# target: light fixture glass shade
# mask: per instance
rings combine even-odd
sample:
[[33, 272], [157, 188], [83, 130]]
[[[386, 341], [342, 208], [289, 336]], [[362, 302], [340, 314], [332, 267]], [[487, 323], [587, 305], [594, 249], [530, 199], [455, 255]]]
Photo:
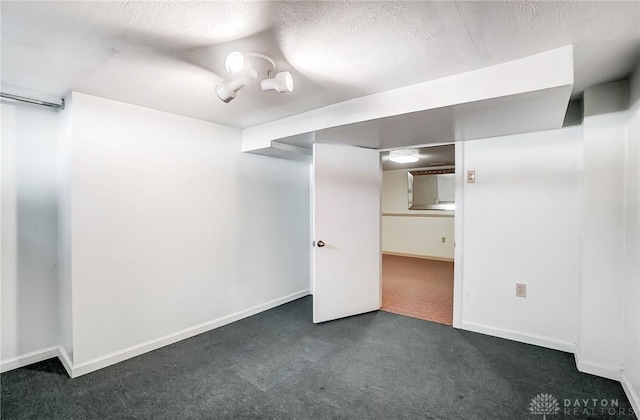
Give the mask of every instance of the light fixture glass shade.
[[402, 150], [394, 150], [390, 152], [389, 158], [392, 162], [399, 163], [416, 163], [419, 159], [419, 155], [417, 151], [413, 149], [404, 149]]
[[292, 92], [294, 87], [293, 84], [293, 77], [289, 71], [286, 71], [277, 73], [274, 77], [270, 79], [266, 79], [261, 81], [261, 88], [263, 91], [274, 90], [280, 93]]
[[245, 63], [245, 58], [243, 54], [239, 51], [236, 51], [229, 53], [225, 60], [225, 69], [230, 73], [237, 73], [241, 71], [244, 67]]
[[237, 93], [240, 89], [246, 85], [246, 80], [241, 78], [237, 78], [218, 84], [215, 89], [217, 95], [223, 102], [228, 103], [235, 98]]

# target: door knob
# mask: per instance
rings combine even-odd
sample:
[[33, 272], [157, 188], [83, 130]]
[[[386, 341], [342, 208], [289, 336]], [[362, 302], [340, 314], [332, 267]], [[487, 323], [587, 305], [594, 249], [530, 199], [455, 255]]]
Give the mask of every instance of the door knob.
[[317, 242], [317, 246], [320, 247], [324, 247], [325, 245], [325, 243], [321, 240]]

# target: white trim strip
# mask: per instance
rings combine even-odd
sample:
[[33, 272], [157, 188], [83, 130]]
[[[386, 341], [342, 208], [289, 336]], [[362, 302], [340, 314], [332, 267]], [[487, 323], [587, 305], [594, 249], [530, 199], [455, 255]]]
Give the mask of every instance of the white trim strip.
[[65, 349], [61, 346], [59, 346], [58, 349], [58, 357], [60, 361], [70, 377], [73, 377], [72, 373], [72, 368], [73, 364], [71, 361], [71, 359]]
[[0, 362], [0, 372], [5, 372], [26, 366], [58, 356], [58, 347], [50, 347], [41, 350], [35, 351], [7, 359]]
[[621, 376], [620, 381], [623, 388], [637, 416], [640, 412], [640, 396], [637, 391], [637, 390], [629, 380], [623, 371], [620, 376]]
[[568, 342], [549, 337], [542, 336], [531, 334], [521, 333], [514, 331], [487, 326], [463, 321], [460, 325], [460, 329], [497, 337], [519, 342], [530, 344], [552, 349], [571, 353], [575, 353], [576, 349], [575, 343]]
[[402, 253], [382, 250], [382, 254], [385, 255], [396, 256], [413, 258], [431, 260], [435, 261], [448, 262], [454, 262], [454, 258], [431, 256], [414, 254], [406, 253]]
[[578, 371], [589, 374], [614, 380], [621, 382], [622, 380], [621, 370], [605, 365], [595, 362], [587, 361], [583, 360], [578, 349], [576, 349], [575, 353], [575, 360]]
[[275, 300], [238, 312], [210, 321], [152, 340], [97, 358], [84, 362], [76, 364], [71, 364], [71, 377], [75, 378], [80, 376], [137, 356], [197, 335], [217, 328], [239, 320], [309, 295], [309, 289], [305, 289]]

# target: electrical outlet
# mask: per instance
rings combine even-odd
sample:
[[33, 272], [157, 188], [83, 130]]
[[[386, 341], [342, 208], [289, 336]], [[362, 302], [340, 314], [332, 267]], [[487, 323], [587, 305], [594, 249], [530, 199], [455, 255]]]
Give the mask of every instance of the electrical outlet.
[[475, 183], [476, 181], [476, 177], [475, 170], [469, 170], [467, 171], [466, 182], [469, 183]]
[[446, 243], [446, 237], [441, 237], [441, 241], [442, 243]]
[[526, 298], [526, 284], [518, 283], [516, 283], [516, 296]]

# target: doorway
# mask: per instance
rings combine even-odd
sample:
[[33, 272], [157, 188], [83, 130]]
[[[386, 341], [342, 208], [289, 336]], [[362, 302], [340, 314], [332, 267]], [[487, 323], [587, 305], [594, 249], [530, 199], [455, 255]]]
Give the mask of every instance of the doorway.
[[419, 160], [411, 163], [396, 163], [390, 160], [391, 151], [381, 153], [383, 174], [382, 203], [382, 305], [381, 310], [448, 325], [453, 325], [454, 279], [455, 186], [455, 144], [420, 147], [400, 154], [414, 155]]

